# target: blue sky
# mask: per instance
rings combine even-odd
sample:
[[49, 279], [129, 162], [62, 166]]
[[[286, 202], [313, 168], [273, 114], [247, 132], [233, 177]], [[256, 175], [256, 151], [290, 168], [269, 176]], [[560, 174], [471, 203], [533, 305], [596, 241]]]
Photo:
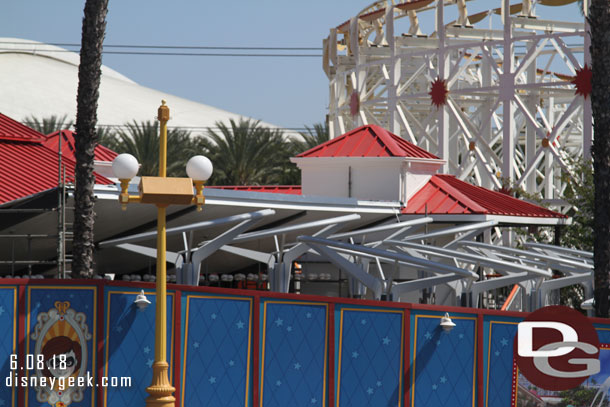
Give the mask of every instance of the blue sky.
[[[351, 0], [310, 0], [304, 1], [250, 0], [217, 1], [201, 0], [110, 0], [107, 30], [105, 44], [208, 46], [320, 47], [330, 28], [342, 23], [368, 5], [371, 1]], [[300, 127], [323, 121], [327, 110], [328, 100], [328, 81], [322, 69], [321, 58], [267, 58], [104, 55], [103, 63], [143, 85], [169, 93], [290, 128]], [[84, 0], [3, 0], [0, 15], [0, 37], [15, 37], [50, 43], [80, 43]], [[574, 5], [557, 8], [539, 7], [539, 13], [547, 18], [582, 19]], [[470, 13], [501, 5], [499, 0], [478, 0], [467, 3]], [[448, 10], [447, 20], [455, 14]]]

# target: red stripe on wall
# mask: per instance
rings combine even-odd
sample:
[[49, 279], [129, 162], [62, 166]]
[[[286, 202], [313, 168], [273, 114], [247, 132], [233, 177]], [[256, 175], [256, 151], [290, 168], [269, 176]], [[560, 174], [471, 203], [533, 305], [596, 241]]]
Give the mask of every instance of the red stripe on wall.
[[[18, 351], [18, 357], [21, 366], [24, 360], [25, 362], [25, 353], [26, 341], [25, 334], [26, 326], [25, 328], [26, 308], [26, 286], [22, 285], [18, 287], [18, 310], [19, 314], [18, 321], [18, 333], [17, 337]], [[21, 407], [25, 407], [25, 392], [27, 388], [19, 386], [17, 392], [17, 405]]]
[[328, 342], [328, 371], [328, 407], [333, 407], [335, 403], [335, 303], [329, 303], [328, 308]]
[[179, 290], [174, 291], [174, 311], [173, 315], [174, 333], [174, 346], [173, 353], [174, 351], [173, 363], [174, 361], [173, 385], [175, 389], [175, 406], [180, 407], [181, 393], [181, 358], [181, 322], [182, 318], [181, 311], [181, 296], [182, 292]]
[[482, 313], [478, 313], [477, 318], [477, 378], [476, 376], [477, 384], [477, 406], [483, 406], [484, 398], [483, 384], [484, 382], [483, 375], [484, 365], [483, 356], [484, 358], [483, 345], [484, 341], [483, 332], [484, 317]]
[[[97, 375], [96, 380], [99, 385], [102, 379], [104, 366], [104, 354], [103, 356], [105, 341], [104, 329], [105, 317], [105, 298], [104, 283], [101, 281], [96, 284], [97, 296], [97, 308], [96, 312], [97, 324], [97, 350], [96, 350], [98, 366], [97, 367]], [[96, 396], [98, 406], [103, 406], [103, 399], [104, 393], [99, 387], [91, 390], [93, 391], [97, 391]]]
[[410, 401], [410, 376], [411, 372], [410, 365], [410, 341], [410, 309], [406, 308], [403, 313], [404, 323], [404, 340], [403, 344], [404, 348], [404, 356], [403, 365], [404, 375], [403, 373], [404, 399], [403, 406], [408, 406]]
[[259, 407], [260, 401], [259, 391], [260, 381], [260, 329], [260, 298], [257, 292], [254, 297], [253, 306], [253, 325], [252, 329], [253, 337], [253, 364], [252, 368], [253, 372], [252, 387], [252, 407]]

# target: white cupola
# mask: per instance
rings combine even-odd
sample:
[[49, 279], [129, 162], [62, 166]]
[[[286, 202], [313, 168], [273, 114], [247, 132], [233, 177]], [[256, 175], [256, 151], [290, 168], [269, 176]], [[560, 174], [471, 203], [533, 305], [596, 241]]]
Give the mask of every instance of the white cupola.
[[300, 154], [291, 159], [301, 170], [302, 195], [316, 195], [336, 197], [352, 197], [365, 200], [390, 201], [400, 201], [405, 205], [418, 190], [423, 187], [445, 162], [427, 151], [376, 125], [365, 125]]

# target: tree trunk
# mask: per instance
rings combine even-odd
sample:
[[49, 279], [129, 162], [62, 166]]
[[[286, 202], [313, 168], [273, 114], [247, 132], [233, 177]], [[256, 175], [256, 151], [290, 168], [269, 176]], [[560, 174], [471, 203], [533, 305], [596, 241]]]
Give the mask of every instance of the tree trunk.
[[72, 272], [81, 277], [91, 277], [93, 270], [93, 255], [94, 241], [93, 230], [95, 214], [94, 210], [94, 195], [93, 191], [95, 180], [93, 172], [94, 164], [94, 151], [97, 141], [97, 137], [95, 127], [97, 123], [97, 108], [101, 75], [102, 51], [105, 32], [108, 0], [86, 0], [84, 11], [80, 57], [78, 90], [77, 97], [77, 109], [75, 147], [76, 166], [75, 173], [75, 210]]
[[594, 216], [594, 282], [595, 288], [594, 295], [596, 316], [608, 318], [609, 304], [608, 298], [609, 292], [610, 251], [610, 23], [610, 2], [606, 0], [593, 0], [590, 7], [589, 16], [591, 39], [591, 53], [593, 74], [591, 99], [594, 122], [594, 132], [595, 136], [592, 149], [594, 164], [595, 203]]

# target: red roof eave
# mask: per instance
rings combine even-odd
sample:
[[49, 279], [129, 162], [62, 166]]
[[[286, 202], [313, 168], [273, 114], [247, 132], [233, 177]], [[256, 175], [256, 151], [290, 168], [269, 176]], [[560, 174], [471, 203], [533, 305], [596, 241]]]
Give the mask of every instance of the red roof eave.
[[411, 197], [402, 212], [404, 214], [455, 215], [464, 214], [476, 214], [527, 217], [552, 218], [566, 219], [568, 216], [516, 198], [505, 194], [469, 184], [450, 175], [434, 175], [427, 184]]
[[319, 145], [296, 156], [298, 158], [341, 157], [403, 157], [423, 159], [439, 160], [440, 159], [436, 156], [377, 125], [364, 125], [353, 130]]
[[262, 186], [206, 186], [206, 188], [228, 190], [253, 192], [274, 193], [297, 195], [301, 195], [302, 189], [300, 185], [266, 185]]

